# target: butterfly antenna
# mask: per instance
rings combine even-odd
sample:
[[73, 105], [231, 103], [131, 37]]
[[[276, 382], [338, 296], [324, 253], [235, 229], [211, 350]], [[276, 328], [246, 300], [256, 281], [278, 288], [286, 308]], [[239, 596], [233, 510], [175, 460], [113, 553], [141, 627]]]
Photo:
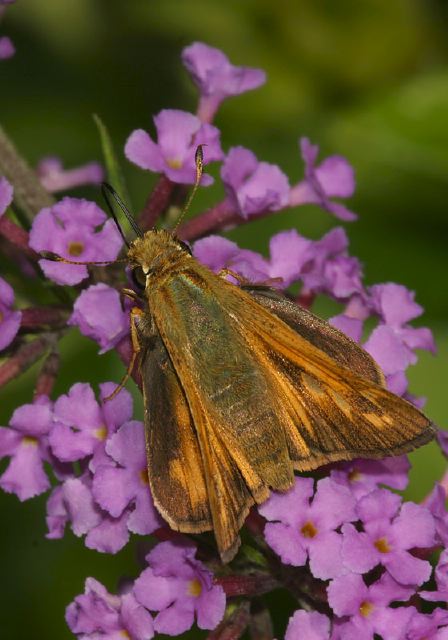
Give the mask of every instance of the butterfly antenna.
[[174, 235], [185, 215], [189, 209], [198, 188], [202, 177], [203, 169], [203, 146], [206, 146], [202, 144], [197, 147], [195, 154], [196, 175], [195, 180], [194, 186], [186, 203], [182, 210], [180, 215], [175, 226], [172, 231], [173, 235]]
[[124, 233], [119, 223], [113, 207], [109, 198], [109, 194], [112, 196], [121, 209], [135, 233], [139, 237], [143, 237], [143, 232], [139, 227], [132, 214], [127, 207], [113, 187], [104, 181], [101, 186], [102, 193], [110, 214], [114, 221], [124, 241], [129, 249], [130, 245], [126, 238]]

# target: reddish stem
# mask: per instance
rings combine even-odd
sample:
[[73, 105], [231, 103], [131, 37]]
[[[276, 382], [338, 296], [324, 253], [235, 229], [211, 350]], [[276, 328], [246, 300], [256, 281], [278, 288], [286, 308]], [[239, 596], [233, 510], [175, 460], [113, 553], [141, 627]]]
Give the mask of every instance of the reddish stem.
[[218, 625], [218, 627], [207, 636], [207, 640], [237, 640], [242, 637], [249, 623], [250, 617], [249, 602], [242, 602], [233, 612]]
[[244, 223], [245, 221], [241, 216], [237, 214], [227, 199], [225, 199], [213, 207], [189, 220], [184, 223], [179, 227], [177, 235], [183, 240], [194, 240], [213, 232], [224, 229], [226, 227]]
[[309, 310], [312, 306], [316, 296], [315, 293], [314, 293], [307, 291], [302, 291], [297, 297], [295, 301], [295, 302], [303, 308]]
[[161, 175], [146, 202], [138, 218], [138, 223], [142, 230], [150, 229], [154, 227], [156, 222], [159, 217], [168, 207], [170, 203], [170, 200], [175, 184], [168, 179], [165, 175]]
[[57, 337], [48, 333], [34, 340], [21, 346], [14, 355], [9, 358], [5, 363], [0, 366], [0, 387], [6, 384], [16, 377], [23, 373], [37, 361], [45, 352], [49, 347], [56, 345]]
[[266, 522], [265, 518], [262, 517], [255, 508], [252, 508], [245, 522], [245, 525], [252, 535], [256, 537], [263, 535]]
[[60, 358], [58, 351], [52, 351], [48, 356], [45, 361], [39, 374], [36, 384], [34, 395], [35, 398], [42, 395], [46, 396], [50, 396], [59, 371]]
[[171, 529], [167, 526], [163, 526], [155, 530], [152, 534], [160, 541], [178, 541], [184, 539], [184, 535]]
[[213, 207], [189, 220], [180, 226], [178, 233], [179, 238], [188, 241], [195, 240], [206, 235], [249, 223], [272, 214], [273, 212], [269, 210], [264, 210], [246, 217], [237, 212], [228, 200], [225, 199]]
[[65, 326], [67, 321], [67, 313], [64, 309], [55, 307], [37, 307], [35, 308], [27, 308], [22, 310], [21, 328], [26, 329], [32, 329], [46, 325], [50, 325], [54, 327], [58, 327]]
[[261, 595], [270, 592], [279, 586], [279, 582], [269, 574], [259, 573], [248, 575], [228, 575], [215, 578], [215, 584], [219, 584], [224, 590], [227, 596], [248, 596]]
[[6, 240], [26, 254], [29, 257], [37, 261], [40, 257], [36, 252], [29, 247], [29, 233], [5, 216], [0, 217], [0, 233]]

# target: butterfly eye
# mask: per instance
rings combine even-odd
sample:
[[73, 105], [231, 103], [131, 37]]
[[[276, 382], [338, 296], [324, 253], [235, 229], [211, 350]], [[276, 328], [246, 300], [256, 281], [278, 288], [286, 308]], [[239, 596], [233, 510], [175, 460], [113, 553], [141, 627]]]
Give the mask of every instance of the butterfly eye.
[[179, 244], [182, 248], [185, 251], [190, 255], [192, 255], [192, 252], [190, 246], [184, 242], [179, 240]]
[[146, 275], [143, 270], [141, 266], [136, 266], [132, 271], [132, 279], [135, 285], [138, 289], [144, 289], [146, 286]]

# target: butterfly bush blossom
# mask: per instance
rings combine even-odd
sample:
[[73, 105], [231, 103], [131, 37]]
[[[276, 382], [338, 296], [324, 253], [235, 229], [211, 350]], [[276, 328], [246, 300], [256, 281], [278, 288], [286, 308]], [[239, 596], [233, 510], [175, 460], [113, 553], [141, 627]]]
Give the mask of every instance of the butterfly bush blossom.
[[[2, 386], [39, 360], [34, 396], [15, 409], [8, 424], [0, 428], [0, 455], [4, 459], [0, 487], [23, 501], [46, 492], [46, 537], [60, 540], [69, 528], [87, 547], [103, 554], [116, 554], [134, 538], [145, 544], [138, 563], [114, 594], [93, 577], [86, 577], [84, 591], [67, 606], [66, 621], [73, 635], [83, 639], [122, 638], [145, 640], [161, 635], [180, 636], [194, 625], [211, 632], [210, 639], [238, 639], [249, 628], [253, 637], [317, 640], [356, 639], [415, 640], [448, 638], [448, 515], [446, 509], [448, 476], [444, 476], [420, 505], [403, 499], [397, 492], [406, 488], [410, 466], [407, 456], [332, 464], [305, 477], [297, 475], [293, 486], [286, 494], [273, 493], [265, 503], [252, 510], [246, 522], [244, 543], [234, 561], [223, 567], [210, 535], [188, 536], [171, 530], [153, 504], [148, 479], [143, 422], [135, 419], [132, 396], [114, 380], [93, 389], [88, 374], [57, 397], [53, 389], [58, 373], [60, 339], [74, 329], [97, 344], [100, 353], [114, 349], [127, 367], [130, 360], [129, 301], [120, 294], [123, 285], [129, 287], [124, 271], [57, 262], [50, 253], [72, 261], [113, 262], [125, 247], [114, 223], [95, 202], [66, 196], [56, 201], [49, 193], [101, 181], [103, 173], [97, 162], [66, 172], [59, 158], [42, 159], [37, 174], [29, 173], [42, 204], [34, 209], [29, 234], [12, 214], [13, 186], [21, 193], [21, 176], [0, 177], [0, 236], [12, 264], [18, 308], [11, 283], [0, 278], [0, 347], [5, 357], [0, 368]], [[138, 221], [146, 230], [169, 210], [176, 185], [194, 185], [196, 174], [194, 158], [197, 145], [204, 145], [204, 164], [219, 162], [224, 199], [179, 226], [177, 235], [190, 245], [194, 256], [216, 273], [226, 270], [227, 277], [237, 285], [244, 281], [272, 286], [298, 304], [311, 308], [317, 295], [329, 297], [340, 306], [329, 322], [363, 346], [379, 362], [390, 390], [421, 406], [423, 401], [409, 394], [406, 370], [417, 361], [417, 350], [436, 351], [430, 329], [411, 324], [423, 311], [411, 292], [396, 282], [365, 286], [361, 262], [350, 254], [348, 232], [338, 225], [315, 241], [292, 229], [273, 234], [265, 255], [240, 247], [219, 232], [292, 207], [300, 229], [300, 206], [318, 205], [339, 221], [354, 221], [357, 216], [344, 201], [354, 193], [354, 171], [345, 158], [337, 155], [319, 159], [319, 147], [304, 136], [298, 139], [304, 176], [293, 184], [279, 166], [260, 159], [233, 140], [225, 153], [214, 118], [223, 100], [257, 88], [266, 81], [263, 70], [234, 66], [221, 51], [198, 41], [184, 50], [181, 58], [200, 92], [197, 114], [167, 108], [154, 117], [156, 137], [139, 128], [130, 133], [124, 149], [127, 159], [141, 169], [160, 174]], [[292, 596], [288, 624], [273, 623], [263, 595], [275, 590], [288, 591]], [[31, 279], [36, 293], [41, 287], [53, 301], [41, 307], [27, 306], [26, 290], [20, 288], [20, 278]], [[437, 437], [444, 455], [448, 457], [448, 439], [442, 431]], [[213, 179], [205, 173], [201, 182], [206, 187]]]

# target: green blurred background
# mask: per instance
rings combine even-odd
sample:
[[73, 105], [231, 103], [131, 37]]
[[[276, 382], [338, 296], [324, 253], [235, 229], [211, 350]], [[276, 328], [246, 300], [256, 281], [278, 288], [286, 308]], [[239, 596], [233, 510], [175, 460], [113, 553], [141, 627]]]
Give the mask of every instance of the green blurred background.
[[[9, 8], [1, 25], [1, 35], [11, 36], [17, 48], [16, 57], [0, 63], [1, 87], [0, 120], [32, 165], [45, 155], [58, 154], [69, 167], [102, 157], [91, 113], [97, 113], [106, 121], [120, 154], [127, 135], [136, 127], [152, 128], [151, 115], [165, 107], [195, 110], [197, 94], [180, 63], [181, 48], [197, 39], [225, 50], [232, 62], [265, 68], [269, 82], [259, 90], [225, 102], [217, 116], [224, 149], [239, 143], [252, 148], [260, 158], [279, 164], [295, 183], [303, 173], [296, 142], [299, 135], [306, 135], [321, 146], [322, 154], [343, 153], [357, 169], [357, 191], [349, 206], [360, 214], [360, 221], [346, 226], [351, 240], [351, 252], [364, 262], [367, 283], [397, 281], [417, 292], [417, 299], [427, 310], [420, 323], [432, 327], [440, 350], [437, 359], [424, 353], [409, 374], [412, 392], [429, 397], [425, 411], [440, 426], [448, 425], [447, 390], [448, 312], [446, 247], [448, 239], [448, 10], [445, 0], [228, 0], [20, 0]], [[16, 639], [32, 637], [47, 640], [71, 638], [63, 618], [64, 606], [82, 590], [85, 576], [94, 575], [114, 591], [119, 577], [136, 575], [136, 540], [114, 558], [88, 550], [70, 534], [62, 541], [46, 541], [44, 516], [45, 496], [20, 505], [15, 496], [1, 494], [1, 549], [0, 638]], [[113, 354], [98, 357], [94, 343], [73, 334], [63, 342], [63, 367], [54, 393], [59, 394], [80, 378], [93, 384], [122, 376], [122, 366]], [[243, 245], [265, 252], [270, 234], [295, 225], [301, 233], [317, 238], [337, 224], [335, 220], [315, 207], [281, 213], [228, 234]], [[445, 463], [433, 444], [412, 455], [414, 466], [408, 497], [420, 500], [443, 471]], [[0, 424], [7, 424], [12, 408], [31, 400], [34, 371], [1, 392]], [[154, 180], [150, 175], [124, 162], [134, 209], [141, 207]], [[193, 208], [197, 212], [223, 195], [219, 186], [201, 191]], [[278, 611], [277, 637], [282, 637], [287, 614], [273, 598]], [[97, 199], [99, 193], [91, 187], [75, 194]], [[322, 315], [333, 313], [335, 309], [320, 305]], [[1, 271], [14, 282], [7, 265]], [[141, 401], [136, 393], [137, 413], [141, 411]]]

